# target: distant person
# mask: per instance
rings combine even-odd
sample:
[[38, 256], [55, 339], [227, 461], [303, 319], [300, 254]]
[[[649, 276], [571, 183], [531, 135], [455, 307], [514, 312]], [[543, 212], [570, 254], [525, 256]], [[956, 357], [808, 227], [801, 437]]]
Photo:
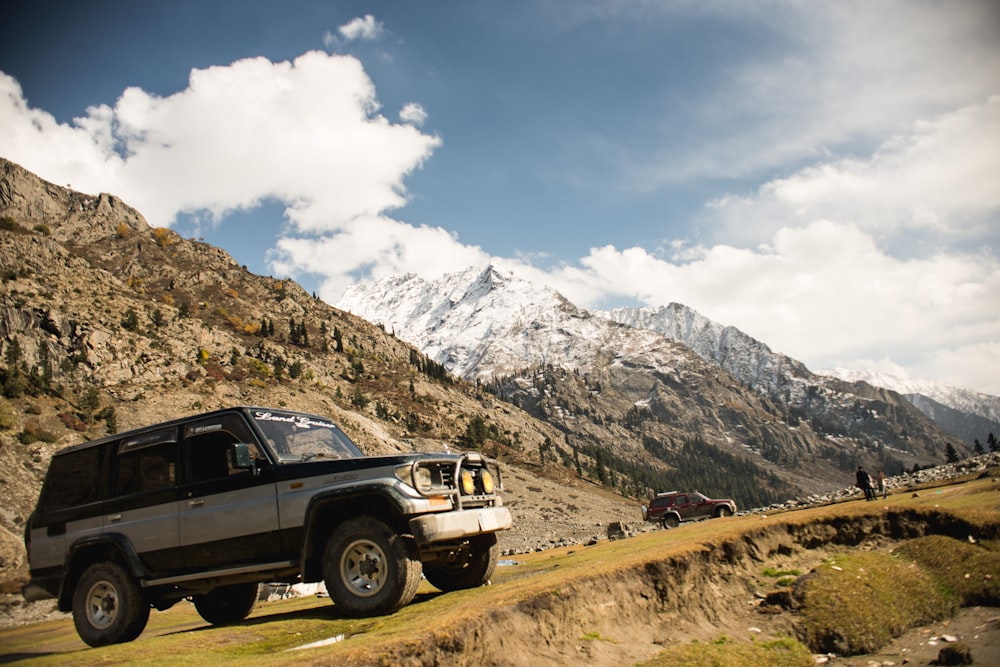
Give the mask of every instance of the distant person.
[[876, 477], [877, 489], [876, 497], [879, 494], [881, 494], [884, 500], [887, 496], [887, 490], [885, 482], [885, 475], [882, 469], [878, 469]]
[[872, 487], [871, 479], [868, 473], [859, 464], [856, 474], [856, 484], [864, 493], [867, 502], [875, 499], [875, 493]]

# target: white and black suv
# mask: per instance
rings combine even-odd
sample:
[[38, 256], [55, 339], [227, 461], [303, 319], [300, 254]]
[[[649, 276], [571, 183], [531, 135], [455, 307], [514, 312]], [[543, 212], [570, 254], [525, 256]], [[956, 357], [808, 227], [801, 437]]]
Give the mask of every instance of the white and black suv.
[[142, 633], [152, 607], [163, 611], [182, 599], [191, 599], [203, 619], [214, 624], [241, 621], [252, 611], [260, 583], [324, 582], [337, 610], [352, 617], [392, 613], [412, 600], [423, 572], [430, 583], [445, 591], [479, 586], [491, 579], [498, 560], [497, 531], [511, 528], [512, 516], [497, 493], [501, 474], [495, 463], [477, 454], [414, 454], [368, 457], [328, 418], [283, 410], [240, 406], [172, 421], [67, 448], [54, 455], [36, 507], [24, 531], [32, 578], [22, 591], [27, 601], [56, 597], [60, 611], [72, 611], [79, 637], [92, 646], [131, 641]]

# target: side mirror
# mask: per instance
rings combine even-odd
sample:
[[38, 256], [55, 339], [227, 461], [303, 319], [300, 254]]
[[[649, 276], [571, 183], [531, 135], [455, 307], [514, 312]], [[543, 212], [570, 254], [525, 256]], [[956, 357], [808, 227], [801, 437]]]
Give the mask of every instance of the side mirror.
[[233, 468], [249, 470], [256, 476], [257, 470], [256, 462], [250, 451], [250, 445], [246, 443], [235, 443], [230, 450]]

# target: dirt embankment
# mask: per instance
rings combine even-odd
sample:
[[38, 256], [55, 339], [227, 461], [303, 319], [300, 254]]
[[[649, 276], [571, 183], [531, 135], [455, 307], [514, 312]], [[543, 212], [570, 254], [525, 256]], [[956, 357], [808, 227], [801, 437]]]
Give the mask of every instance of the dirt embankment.
[[363, 651], [344, 656], [348, 664], [448, 665], [600, 665], [631, 664], [648, 659], [667, 646], [694, 640], [711, 641], [723, 636], [736, 637], [806, 636], [800, 620], [793, 611], [766, 604], [759, 573], [766, 566], [809, 571], [832, 552], [847, 549], [887, 549], [898, 541], [937, 533], [965, 541], [971, 534], [995, 540], [1000, 534], [982, 536], [983, 530], [945, 513], [910, 510], [891, 511], [857, 517], [837, 517], [822, 521], [774, 523], [719, 542], [696, 544], [681, 553], [612, 572], [566, 581], [553, 590], [531, 596], [515, 604], [487, 611], [456, 626], [429, 632], [419, 640], [397, 645], [378, 652]]

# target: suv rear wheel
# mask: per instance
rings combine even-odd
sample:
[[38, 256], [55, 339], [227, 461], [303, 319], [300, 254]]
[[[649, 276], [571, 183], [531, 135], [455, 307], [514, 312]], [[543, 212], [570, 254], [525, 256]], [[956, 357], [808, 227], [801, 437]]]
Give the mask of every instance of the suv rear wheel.
[[470, 540], [468, 545], [459, 550], [452, 560], [424, 569], [424, 575], [431, 584], [445, 592], [476, 587], [486, 584], [493, 575], [499, 558], [499, 549], [495, 533], [488, 533]]
[[253, 583], [222, 586], [207, 593], [193, 596], [192, 600], [200, 616], [207, 622], [214, 625], [226, 624], [243, 620], [249, 615], [256, 603], [258, 595], [258, 584]]
[[421, 565], [419, 560], [411, 557], [403, 538], [381, 521], [372, 517], [362, 516], [350, 519], [339, 525], [328, 540], [323, 559], [323, 573], [328, 593], [340, 611], [350, 616], [365, 616], [389, 614], [412, 601], [420, 581]]
[[679, 526], [679, 520], [676, 515], [671, 514], [664, 517], [662, 521], [662, 524], [665, 529], [675, 528]]
[[73, 616], [76, 630], [85, 643], [93, 647], [132, 641], [142, 633], [148, 620], [150, 608], [143, 598], [137, 582], [119, 565], [113, 562], [98, 562], [89, 566], [80, 578], [73, 593]]

